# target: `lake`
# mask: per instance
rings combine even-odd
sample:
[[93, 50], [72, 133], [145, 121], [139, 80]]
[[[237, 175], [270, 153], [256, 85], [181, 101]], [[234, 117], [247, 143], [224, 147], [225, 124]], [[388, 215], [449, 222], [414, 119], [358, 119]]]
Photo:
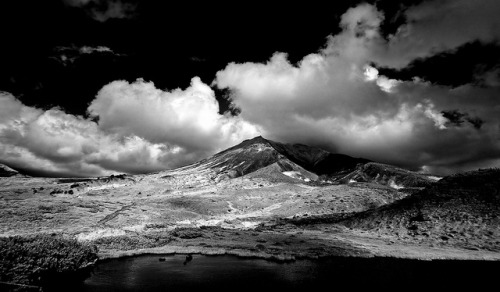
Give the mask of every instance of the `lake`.
[[[288, 263], [277, 263], [260, 259], [240, 258], [233, 256], [213, 256], [193, 255], [193, 260], [185, 264], [186, 255], [165, 256], [165, 261], [159, 261], [160, 255], [143, 255], [134, 257], [101, 261], [95, 269], [92, 276], [76, 287], [65, 287], [74, 291], [213, 291], [275, 290], [284, 291], [304, 290], [309, 291], [325, 287], [332, 291], [338, 289], [376, 289], [393, 290], [440, 289], [447, 290], [455, 288], [484, 289], [497, 286], [500, 273], [500, 262], [470, 261], [424, 261], [387, 258], [346, 258], [340, 257], [316, 260], [300, 260]], [[49, 291], [60, 287], [49, 287]]]

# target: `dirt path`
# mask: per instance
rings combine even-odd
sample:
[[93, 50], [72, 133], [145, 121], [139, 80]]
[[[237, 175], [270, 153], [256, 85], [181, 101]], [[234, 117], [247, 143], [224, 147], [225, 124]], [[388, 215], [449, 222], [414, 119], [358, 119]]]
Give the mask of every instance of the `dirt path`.
[[106, 223], [115, 218], [122, 212], [128, 210], [132, 207], [136, 205], [136, 203], [133, 203], [122, 207], [118, 210], [106, 216], [102, 219], [98, 221], [98, 224], [102, 225], [106, 225]]

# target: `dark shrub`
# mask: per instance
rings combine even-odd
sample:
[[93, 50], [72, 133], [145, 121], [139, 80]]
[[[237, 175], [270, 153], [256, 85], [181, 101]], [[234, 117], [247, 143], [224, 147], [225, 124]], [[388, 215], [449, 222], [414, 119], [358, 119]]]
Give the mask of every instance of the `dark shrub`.
[[93, 265], [97, 259], [97, 248], [93, 245], [82, 244], [73, 239], [68, 239], [54, 234], [50, 235], [44, 234], [25, 237], [17, 236], [12, 237], [0, 238], [0, 281], [12, 283], [36, 285], [42, 286], [46, 284], [76, 281], [81, 281], [88, 277]]

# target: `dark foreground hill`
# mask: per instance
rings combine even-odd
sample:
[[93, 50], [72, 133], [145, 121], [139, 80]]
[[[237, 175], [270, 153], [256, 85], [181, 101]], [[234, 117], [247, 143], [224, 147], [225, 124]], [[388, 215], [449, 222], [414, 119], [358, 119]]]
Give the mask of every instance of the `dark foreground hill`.
[[378, 209], [362, 213], [342, 222], [347, 227], [368, 230], [384, 235], [394, 235], [404, 239], [441, 242], [473, 249], [483, 249], [495, 251], [500, 251], [500, 169], [486, 169], [457, 174], [443, 179], [422, 191], [409, 197]]

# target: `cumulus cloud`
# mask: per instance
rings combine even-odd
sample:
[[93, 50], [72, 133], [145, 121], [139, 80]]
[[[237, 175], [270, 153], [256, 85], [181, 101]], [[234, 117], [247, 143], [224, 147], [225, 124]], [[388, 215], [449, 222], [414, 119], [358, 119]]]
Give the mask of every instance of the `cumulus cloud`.
[[[470, 41], [497, 42], [498, 35], [497, 5], [492, 1], [425, 1], [404, 11], [407, 21], [390, 38], [384, 38], [379, 30], [385, 15], [372, 5], [361, 4], [346, 11], [340, 22], [341, 32], [328, 37], [326, 45], [318, 51], [306, 56], [296, 64], [291, 64], [285, 52], [276, 52], [264, 63], [231, 63], [217, 73], [212, 85], [230, 91], [231, 108], [238, 108], [239, 115], [221, 114], [212, 89], [195, 76], [187, 89], [163, 90], [141, 79], [134, 82], [114, 81], [102, 88], [88, 107], [89, 118], [70, 115], [59, 109], [42, 110], [24, 105], [8, 93], [0, 93], [0, 161], [14, 166], [31, 169], [43, 168], [51, 174], [94, 175], [122, 172], [138, 173], [170, 168], [196, 161], [248, 138], [261, 134], [271, 139], [284, 142], [296, 142], [323, 147], [331, 151], [440, 174], [480, 167], [497, 166], [500, 161], [500, 93], [498, 67], [477, 77], [478, 82], [454, 87], [437, 84], [417, 78], [409, 81], [392, 79], [381, 74], [375, 67], [384, 66], [402, 68], [417, 58], [424, 58], [440, 52], [452, 50]], [[111, 53], [106, 47], [77, 47], [78, 54]], [[71, 5], [91, 9], [99, 0], [66, 1]], [[122, 3], [117, 0], [105, 3]]]
[[[217, 73], [213, 85], [231, 90], [232, 103], [241, 110], [240, 117], [260, 127], [267, 136], [281, 141], [307, 143], [325, 147], [333, 151], [423, 170], [445, 173], [479, 165], [488, 166], [495, 165], [500, 157], [500, 123], [498, 102], [499, 90], [495, 87], [479, 87], [469, 84], [456, 88], [435, 84], [416, 78], [411, 81], [394, 80], [381, 75], [371, 64], [403, 66], [415, 58], [427, 56], [440, 50], [452, 49], [470, 40], [493, 40], [496, 32], [485, 30], [486, 26], [496, 27], [496, 20], [489, 24], [491, 13], [486, 11], [490, 2], [486, 1], [468, 15], [464, 13], [470, 5], [457, 1], [447, 1], [444, 5], [426, 2], [406, 11], [409, 22], [388, 40], [382, 39], [379, 28], [385, 16], [373, 6], [366, 3], [350, 9], [341, 18], [342, 32], [329, 38], [326, 46], [318, 52], [304, 57], [297, 65], [290, 64], [285, 53], [276, 53], [265, 63], [231, 63]], [[450, 121], [443, 112], [457, 108], [485, 122], [479, 128], [472, 123], [459, 127], [450, 126]], [[447, 29], [459, 31], [460, 20], [453, 20], [457, 16], [470, 17], [477, 22], [478, 29], [467, 29], [464, 37], [459, 37], [458, 33], [447, 35]], [[442, 24], [436, 18], [438, 14], [433, 14], [432, 7], [436, 4], [439, 12], [451, 5], [451, 13]], [[424, 28], [437, 30], [438, 34], [426, 33]], [[417, 40], [423, 44], [417, 46], [413, 43]], [[481, 22], [480, 15], [486, 17]]]
[[399, 28], [395, 34], [390, 36], [388, 42], [382, 45], [380, 38], [370, 43], [373, 60], [383, 66], [398, 68], [403, 68], [416, 58], [425, 58], [444, 51], [452, 50], [464, 44], [474, 41], [480, 41], [486, 43], [500, 41], [500, 32], [499, 3], [495, 0], [480, 0], [476, 1], [462, 0], [446, 0], [442, 1], [425, 1], [418, 5], [411, 7], [404, 12], [407, 23]]
[[75, 7], [79, 7], [85, 9], [92, 18], [100, 22], [104, 22], [112, 18], [121, 19], [128, 18], [132, 17], [136, 8], [136, 5], [132, 3], [124, 2], [120, 0], [63, 0], [67, 5]]
[[116, 81], [103, 87], [89, 107], [89, 111], [93, 117], [99, 116], [99, 122], [79, 116], [68, 114], [56, 107], [47, 111], [26, 106], [10, 94], [0, 93], [0, 163], [5, 163], [18, 168], [35, 171], [42, 171], [45, 175], [66, 176], [96, 176], [120, 172], [135, 173], [149, 172], [178, 167], [198, 160], [258, 134], [257, 129], [239, 118], [218, 114], [218, 105], [213, 91], [198, 78], [193, 78], [191, 86], [184, 90], [161, 91], [152, 84], [139, 79], [135, 82]]
[[146, 82], [140, 79], [131, 84], [125, 81], [115, 81], [102, 88], [88, 109], [91, 116], [99, 116], [99, 128], [110, 133], [116, 133], [122, 136], [134, 134], [142, 138], [155, 143], [168, 143], [179, 145], [190, 151], [209, 151], [224, 145], [229, 145], [251, 134], [257, 133], [253, 127], [238, 117], [218, 114], [219, 106], [212, 89], [197, 77], [191, 79], [191, 85], [185, 90], [177, 89], [170, 91], [164, 91], [156, 88], [152, 82]]

